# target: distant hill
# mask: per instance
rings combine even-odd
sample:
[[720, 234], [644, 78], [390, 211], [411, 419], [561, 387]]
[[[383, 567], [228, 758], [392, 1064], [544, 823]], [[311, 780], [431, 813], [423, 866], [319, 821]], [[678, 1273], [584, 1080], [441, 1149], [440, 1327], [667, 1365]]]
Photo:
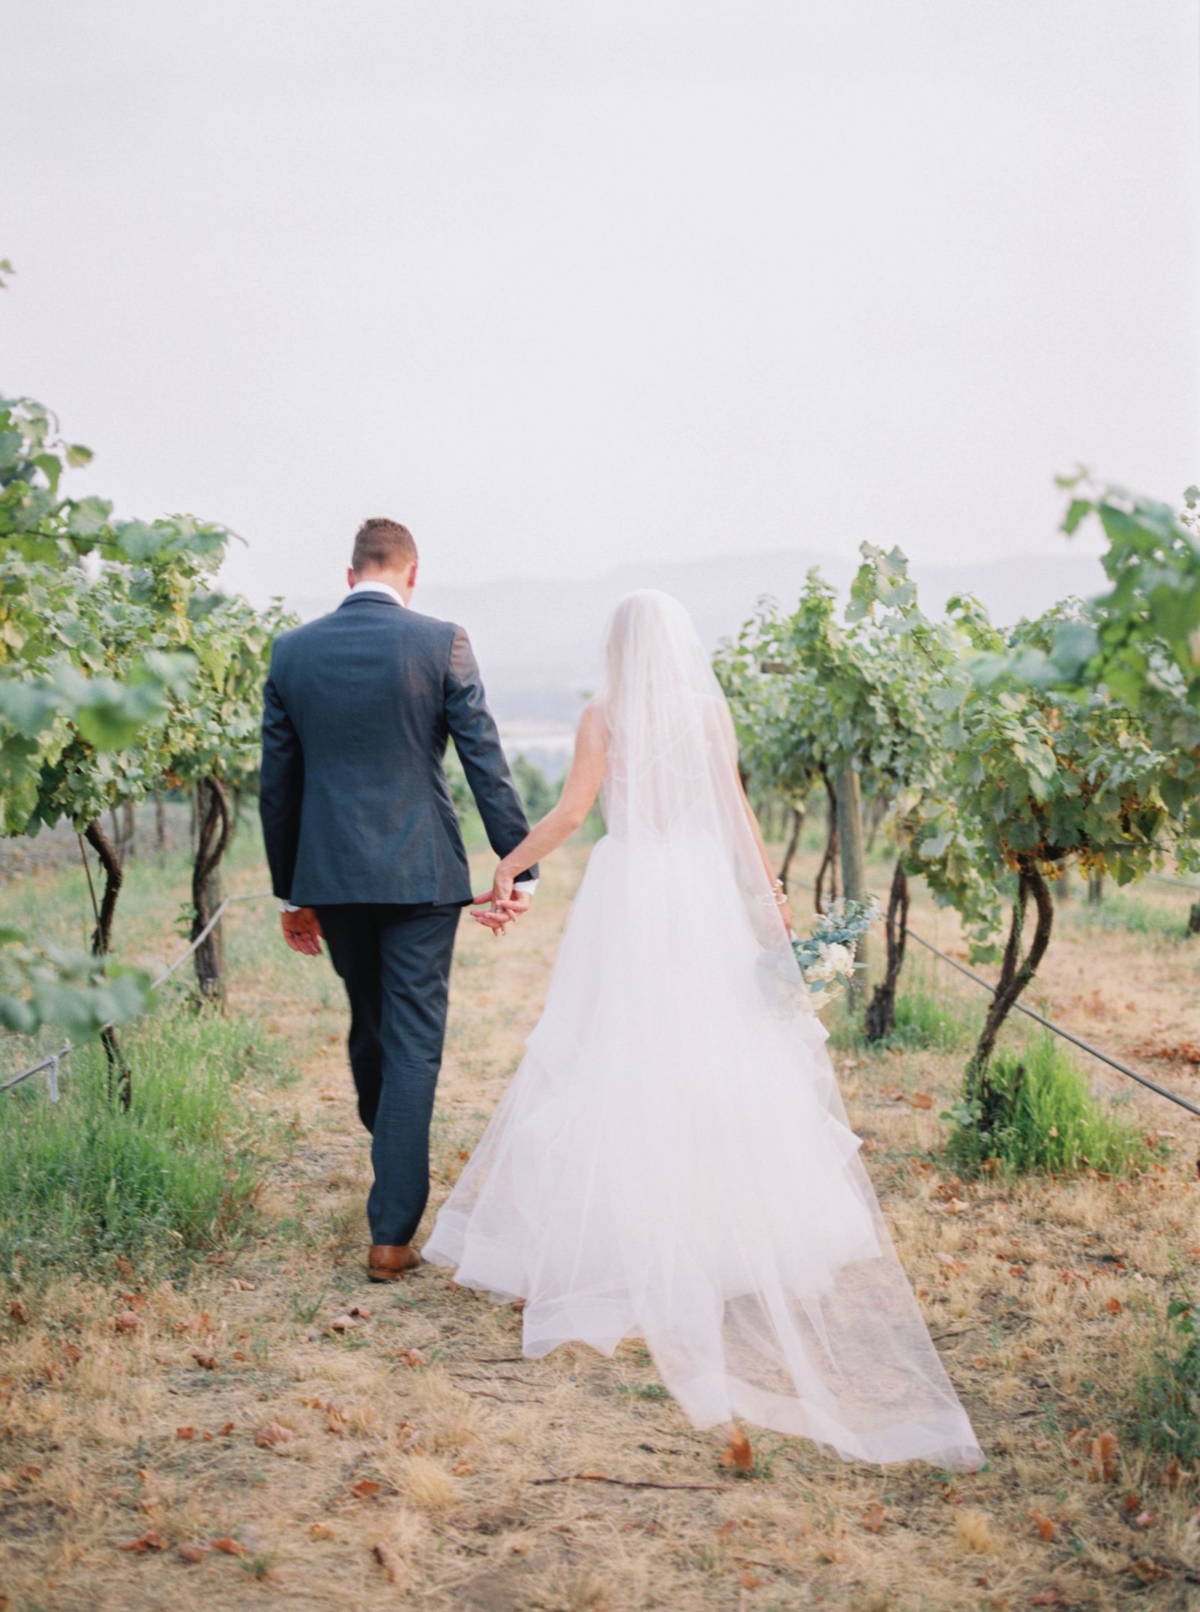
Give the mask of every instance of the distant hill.
[[[845, 558], [813, 551], [779, 550], [687, 562], [631, 564], [582, 581], [520, 577], [490, 583], [419, 587], [413, 606], [428, 614], [460, 622], [468, 629], [482, 667], [491, 702], [501, 722], [573, 722], [586, 691], [595, 686], [599, 668], [599, 645], [605, 621], [619, 598], [639, 587], [662, 587], [687, 605], [707, 646], [714, 647], [720, 638], [736, 631], [764, 594], [788, 604], [796, 599], [809, 569], [814, 566], [844, 595], [857, 567]], [[951, 594], [970, 591], [982, 600], [997, 623], [1011, 623], [1073, 593], [1085, 597], [1100, 591], [1105, 582], [1098, 559], [1078, 553], [1057, 556], [1025, 555], [995, 561], [912, 566], [925, 606], [940, 611]], [[296, 598], [289, 601], [307, 619], [337, 604], [337, 597], [325, 600]]]

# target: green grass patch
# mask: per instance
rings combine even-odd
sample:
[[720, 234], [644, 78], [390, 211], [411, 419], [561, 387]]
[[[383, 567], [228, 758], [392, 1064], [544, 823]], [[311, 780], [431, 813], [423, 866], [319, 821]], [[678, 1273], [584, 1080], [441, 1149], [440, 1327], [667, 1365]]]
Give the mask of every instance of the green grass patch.
[[1150, 901], [1133, 894], [1113, 893], [1097, 904], [1080, 903], [1070, 909], [1070, 921], [1084, 929], [1121, 932], [1153, 938], [1177, 941], [1187, 940], [1188, 904], [1185, 898], [1172, 905]]
[[958, 1006], [931, 992], [919, 990], [897, 995], [894, 1027], [887, 1040], [887, 1045], [914, 1050], [926, 1050], [951, 1053], [972, 1045], [977, 1031]]
[[896, 995], [894, 1028], [888, 1036], [874, 1043], [866, 1040], [862, 1026], [871, 990], [863, 991], [861, 1006], [851, 1014], [848, 996], [842, 995], [827, 1018], [832, 1047], [844, 1051], [888, 1052], [893, 1050], [956, 1053], [968, 1050], [976, 1041], [983, 1020], [980, 1010], [958, 996], [939, 989], [927, 969], [908, 963], [901, 975], [901, 988]]
[[971, 1171], [1000, 1168], [1004, 1173], [1073, 1173], [1090, 1167], [1113, 1174], [1142, 1168], [1162, 1154], [1147, 1142], [1144, 1134], [1092, 1095], [1083, 1072], [1065, 1047], [1047, 1031], [1029, 1040], [1021, 1050], [995, 1053], [987, 1066], [984, 1090], [976, 1101], [957, 1105], [948, 1116], [955, 1122], [946, 1149], [955, 1167]]
[[120, 1255], [158, 1271], [181, 1273], [194, 1256], [236, 1243], [250, 1227], [267, 1147], [281, 1142], [245, 1100], [241, 1088], [276, 1083], [283, 1072], [279, 1054], [260, 1026], [244, 1018], [227, 1018], [175, 1002], [122, 1031], [122, 1049], [132, 1070], [133, 1107], [127, 1113], [109, 1101], [106, 1062], [98, 1043], [80, 1049], [63, 1068], [61, 1103], [51, 1104], [40, 1076], [5, 1096], [0, 1111], [0, 1271], [20, 1281], [48, 1269], [109, 1269]]
[[1136, 1409], [1129, 1432], [1144, 1448], [1190, 1465], [1200, 1459], [1200, 1330], [1191, 1293], [1186, 1291], [1169, 1303], [1166, 1324], [1151, 1353], [1150, 1361], [1136, 1385]]
[[927, 972], [909, 967], [900, 976], [904, 988], [897, 992], [894, 1029], [879, 1046], [949, 1053], [961, 1052], [974, 1045], [982, 1024], [982, 1012], [944, 990], [936, 989]]

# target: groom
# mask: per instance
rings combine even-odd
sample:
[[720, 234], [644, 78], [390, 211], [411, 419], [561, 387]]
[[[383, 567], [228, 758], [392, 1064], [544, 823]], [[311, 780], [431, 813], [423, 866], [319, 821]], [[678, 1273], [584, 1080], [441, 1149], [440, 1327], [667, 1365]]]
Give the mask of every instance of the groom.
[[[281, 636], [275, 643], [264, 698], [260, 807], [268, 862], [288, 946], [304, 955], [320, 955], [322, 935], [351, 1004], [349, 1054], [362, 1121], [371, 1133], [374, 1179], [367, 1205], [372, 1236], [367, 1275], [375, 1281], [394, 1281], [421, 1261], [412, 1245], [429, 1191], [429, 1127], [443, 1048], [452, 950], [462, 908], [472, 902], [467, 859], [441, 760], [452, 736], [493, 850], [504, 857], [529, 831], [465, 631], [409, 610], [418, 570], [417, 548], [408, 529], [388, 519], [370, 519], [355, 537], [348, 595], [336, 611]], [[499, 935], [530, 906], [537, 868], [518, 881], [510, 902], [480, 918]]]

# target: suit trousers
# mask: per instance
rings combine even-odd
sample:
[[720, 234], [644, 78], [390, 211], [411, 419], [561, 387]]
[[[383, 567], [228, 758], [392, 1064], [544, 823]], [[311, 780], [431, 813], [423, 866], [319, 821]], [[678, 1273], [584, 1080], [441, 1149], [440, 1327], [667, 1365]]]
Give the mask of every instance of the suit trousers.
[[393, 1246], [408, 1245], [416, 1234], [428, 1199], [430, 1123], [444, 1044], [451, 959], [462, 906], [424, 903], [408, 905], [380, 904], [321, 905], [316, 909], [335, 969], [345, 985], [352, 1015], [348, 1046], [361, 1120], [372, 1136], [373, 1183], [367, 1203], [372, 1243]]

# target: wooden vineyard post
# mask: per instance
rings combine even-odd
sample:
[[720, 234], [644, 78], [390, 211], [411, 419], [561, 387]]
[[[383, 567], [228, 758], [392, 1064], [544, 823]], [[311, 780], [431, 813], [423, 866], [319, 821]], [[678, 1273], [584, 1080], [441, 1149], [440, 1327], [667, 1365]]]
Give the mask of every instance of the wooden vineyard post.
[[[845, 763], [836, 770], [834, 781], [837, 825], [844, 897], [849, 900], [862, 901], [869, 899], [866, 880], [866, 854], [859, 774], [852, 764]], [[865, 935], [858, 947], [858, 962], [865, 965], [868, 961], [867, 944]], [[856, 978], [853, 995], [861, 998], [866, 982], [865, 972]]]
[[[230, 821], [228, 798], [224, 783], [215, 776], [208, 776], [197, 785], [196, 795], [198, 810], [197, 852], [193, 868], [192, 890], [194, 914], [191, 939], [195, 940], [203, 931], [220, 903], [220, 863], [229, 839]], [[223, 1002], [223, 938], [219, 924], [200, 944], [195, 953], [196, 976], [201, 995], [210, 1001]]]

